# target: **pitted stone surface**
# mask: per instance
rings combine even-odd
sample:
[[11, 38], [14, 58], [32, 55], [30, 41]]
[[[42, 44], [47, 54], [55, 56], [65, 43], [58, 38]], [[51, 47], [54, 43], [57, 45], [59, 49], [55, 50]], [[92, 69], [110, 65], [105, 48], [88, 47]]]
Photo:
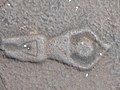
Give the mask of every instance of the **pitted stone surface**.
[[[0, 58], [0, 74], [3, 79], [4, 85], [6, 86], [6, 90], [63, 90], [119, 90], [120, 86], [120, 20], [120, 0], [6, 0], [10, 2], [3, 4], [0, 8], [0, 37], [15, 37], [39, 33], [45, 34], [47, 36], [56, 36], [61, 35], [65, 32], [70, 31], [74, 31], [77, 27], [77, 29], [81, 30], [81, 28], [86, 26], [90, 27], [93, 32], [104, 42], [106, 42], [112, 46], [108, 53], [100, 54], [102, 55], [98, 63], [91, 70], [87, 71], [76, 70], [76, 69], [65, 64], [59, 63], [50, 59], [43, 63], [37, 63], [21, 62], [17, 60], [12, 59], [4, 57], [4, 51]], [[101, 47], [98, 51], [105, 49]]]
[[4, 3], [8, 0], [0, 0], [0, 7], [4, 4], [6, 4]]
[[16, 59], [23, 61], [26, 61], [24, 62], [29, 61], [34, 62], [45, 61], [43, 60], [47, 58], [46, 49], [46, 43], [47, 45], [46, 38], [44, 36], [40, 35], [32, 35], [30, 36], [24, 36], [20, 37], [8, 38], [3, 39], [1, 45], [1, 49], [5, 51], [6, 56]]

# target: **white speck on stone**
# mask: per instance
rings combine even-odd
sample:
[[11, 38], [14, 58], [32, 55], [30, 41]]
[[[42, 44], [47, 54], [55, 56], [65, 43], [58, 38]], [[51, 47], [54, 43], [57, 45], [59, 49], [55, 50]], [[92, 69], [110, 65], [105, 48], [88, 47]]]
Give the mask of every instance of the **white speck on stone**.
[[27, 49], [30, 50], [29, 46]]
[[9, 2], [7, 5], [10, 6], [11, 6]]
[[78, 10], [78, 7], [76, 7], [76, 10]]
[[87, 78], [89, 74], [87, 72], [86, 76]]
[[24, 48], [28, 47], [26, 46], [28, 45], [24, 45]]
[[81, 42], [82, 46], [84, 43], [85, 42]]
[[101, 56], [104, 54], [100, 53], [100, 57]]
[[71, 2], [71, 0], [68, 1]]

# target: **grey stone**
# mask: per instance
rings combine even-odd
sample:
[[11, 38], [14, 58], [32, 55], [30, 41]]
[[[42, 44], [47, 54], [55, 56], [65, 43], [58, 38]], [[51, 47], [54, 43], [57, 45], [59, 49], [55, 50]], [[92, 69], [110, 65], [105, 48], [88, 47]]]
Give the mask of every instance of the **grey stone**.
[[7, 90], [5, 86], [4, 82], [1, 76], [0, 77], [0, 90]]
[[[119, 90], [120, 86], [120, 0], [6, 0], [8, 1], [0, 6], [0, 37], [8, 39], [8, 38], [21, 37], [25, 35], [29, 36], [31, 32], [44, 35], [50, 39], [62, 35], [67, 32], [70, 31], [80, 30], [84, 27], [89, 27], [92, 32], [99, 37], [99, 40], [112, 46], [109, 50], [101, 56], [98, 62], [94, 65], [92, 69], [87, 71], [79, 70], [70, 66], [49, 59], [48, 58], [46, 62], [42, 63], [20, 62], [20, 60], [16, 60], [9, 58], [5, 58], [4, 52], [0, 53], [0, 72], [2, 76], [4, 84], [7, 90]], [[87, 52], [83, 54], [79, 53], [78, 55], [81, 55], [81, 58], [84, 58], [86, 55], [90, 57], [92, 50], [85, 46], [81, 46], [90, 50], [87, 55]], [[107, 45], [102, 45], [105, 47], [100, 50], [107, 50]], [[27, 49], [21, 49], [22, 52], [27, 53]], [[31, 44], [33, 45], [36, 43], [34, 42]], [[33, 54], [33, 53], [35, 51], [29, 53]], [[80, 60], [76, 60], [77, 63]], [[28, 41], [28, 45], [30, 44]]]
[[94, 66], [95, 62], [96, 64], [100, 58], [110, 47], [109, 45], [102, 43], [96, 35], [91, 31], [87, 28], [87, 29], [78, 30], [74, 30], [74, 32], [72, 32], [72, 31], [60, 36], [49, 39], [48, 39], [41, 35], [36, 35], [24, 36], [20, 37], [8, 38], [2, 39], [1, 44], [1, 48], [4, 52], [5, 51], [6, 56], [23, 61], [37, 62], [41, 62], [49, 58], [58, 60], [59, 61], [66, 63], [66, 64], [74, 66], [80, 69], [89, 69]]
[[0, 5], [1, 7], [4, 3], [5, 5], [5, 2], [8, 0], [0, 0]]

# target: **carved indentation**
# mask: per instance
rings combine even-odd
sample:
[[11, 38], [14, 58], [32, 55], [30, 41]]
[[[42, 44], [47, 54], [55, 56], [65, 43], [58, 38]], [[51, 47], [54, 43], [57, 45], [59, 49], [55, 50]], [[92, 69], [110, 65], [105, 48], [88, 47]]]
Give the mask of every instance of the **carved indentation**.
[[58, 61], [62, 60], [64, 62], [66, 57], [67, 59], [69, 55], [68, 56], [69, 52], [68, 54], [69, 50], [69, 37], [66, 35], [62, 35], [64, 36], [59, 36], [55, 38], [51, 39], [48, 45], [48, 51], [50, 55], [50, 58], [60, 60]]
[[106, 50], [105, 51], [104, 44], [101, 43], [101, 42], [95, 34], [89, 31], [82, 31], [84, 32], [76, 33], [76, 34], [71, 36], [70, 40], [71, 44], [71, 53], [70, 57], [74, 60], [74, 62], [78, 63], [81, 68], [83, 67], [84, 68], [89, 68], [93, 66], [103, 54]]
[[34, 41], [27, 42], [23, 44], [19, 47], [22, 47], [20, 48], [23, 53], [28, 54], [33, 56], [37, 56], [38, 51], [38, 47], [37, 42], [36, 40], [32, 40]]

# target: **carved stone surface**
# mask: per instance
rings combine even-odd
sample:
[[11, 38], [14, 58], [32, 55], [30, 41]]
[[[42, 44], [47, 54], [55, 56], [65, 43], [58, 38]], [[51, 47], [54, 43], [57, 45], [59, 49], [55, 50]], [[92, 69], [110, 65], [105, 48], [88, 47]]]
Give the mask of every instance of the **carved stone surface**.
[[[11, 44], [7, 43], [3, 45], [0, 45], [0, 48], [5, 51], [0, 50], [0, 90], [62, 90], [120, 90], [120, 0], [0, 0], [0, 38], [1, 36], [0, 42], [4, 40], [13, 42], [13, 38], [16, 44]], [[40, 50], [39, 43], [41, 39], [42, 37], [46, 43], [47, 48], [43, 49], [45, 47], [42, 43], [43, 46], [41, 51], [37, 49], [37, 46]], [[38, 35], [39, 39], [36, 39], [36, 35]], [[22, 38], [29, 37], [27, 40]], [[86, 69], [91, 66], [90, 70]], [[22, 41], [16, 40], [18, 38]], [[92, 62], [96, 64], [89, 64]], [[96, 63], [93, 61], [98, 61]], [[45, 57], [42, 56], [45, 54]], [[42, 52], [42, 54], [39, 53]], [[40, 56], [36, 55], [42, 55]]]
[[47, 55], [46, 57], [46, 47], [47, 41], [46, 43], [46, 38], [41, 35], [34, 35], [36, 36], [32, 35], [34, 36], [25, 36], [21, 37], [9, 38], [2, 39], [1, 45], [1, 49], [5, 51], [5, 54], [9, 57], [21, 60], [22, 61], [26, 61], [24, 62], [28, 61], [35, 62], [44, 61], [42, 60], [46, 59]]
[[80, 65], [78, 66], [84, 69], [90, 69], [99, 59], [100, 61], [100, 58], [103, 54], [107, 52], [107, 51], [110, 47], [109, 45], [105, 45], [105, 44], [100, 41], [102, 40], [99, 40], [99, 39], [93, 32], [88, 29], [89, 30], [84, 29], [81, 31], [75, 32], [71, 37], [71, 48], [74, 48], [70, 51], [72, 51], [71, 55], [70, 55], [73, 60], [76, 62], [74, 63], [79, 63]]
[[83, 29], [83, 31], [79, 31], [69, 32], [67, 34], [63, 35], [50, 39], [48, 39], [41, 35], [25, 36], [12, 38], [8, 38], [2, 39], [1, 44], [1, 48], [4, 52], [5, 51], [6, 56], [17, 59], [23, 61], [38, 62], [43, 61], [49, 58], [59, 60], [57, 61], [61, 61], [69, 65], [71, 65], [81, 69], [89, 69], [94, 66], [94, 65], [100, 58], [110, 47], [109, 45], [106, 45], [100, 41], [98, 37], [91, 31], [89, 30]]

